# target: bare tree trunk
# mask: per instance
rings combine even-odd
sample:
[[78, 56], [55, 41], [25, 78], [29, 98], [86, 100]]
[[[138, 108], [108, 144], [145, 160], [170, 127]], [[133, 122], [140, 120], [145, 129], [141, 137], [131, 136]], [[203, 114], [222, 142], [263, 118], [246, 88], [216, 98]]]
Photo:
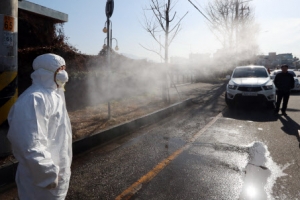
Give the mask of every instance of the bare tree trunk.
[[[166, 5], [166, 12], [167, 10], [165, 18], [166, 18], [166, 22], [165, 27], [166, 25], [165, 38], [165, 68], [169, 67], [168, 66], [168, 62], [169, 56], [168, 57], [169, 46], [168, 42], [169, 40], [168, 35], [169, 37], [169, 23], [170, 23], [169, 19], [170, 1], [171, 0], [168, 0], [168, 3]], [[166, 70], [163, 76], [165, 78], [163, 90], [164, 95], [163, 99], [165, 103], [170, 103], [170, 99], [168, 83], [168, 78]]]

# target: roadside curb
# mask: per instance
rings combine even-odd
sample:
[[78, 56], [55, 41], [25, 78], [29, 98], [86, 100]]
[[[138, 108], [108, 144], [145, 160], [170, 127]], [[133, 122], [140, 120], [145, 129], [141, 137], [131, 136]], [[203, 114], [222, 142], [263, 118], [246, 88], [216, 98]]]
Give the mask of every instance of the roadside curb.
[[173, 104], [167, 107], [133, 120], [113, 127], [111, 128], [92, 135], [73, 142], [73, 154], [76, 155], [84, 152], [92, 148], [100, 145], [110, 141], [114, 139], [125, 135], [143, 126], [152, 124], [188, 106], [192, 103], [192, 98]]
[[[88, 150], [117, 138], [125, 135], [143, 126], [152, 124], [179, 111], [188, 106], [192, 104], [193, 97], [171, 105], [167, 107], [154, 112], [131, 121], [115, 126], [111, 128], [92, 135], [73, 142], [72, 147], [73, 145], [73, 154], [76, 155], [84, 152]], [[4, 190], [15, 181], [15, 176], [17, 168], [18, 163], [16, 160], [15, 162], [11, 161], [11, 163], [8, 163], [0, 167], [0, 192]]]

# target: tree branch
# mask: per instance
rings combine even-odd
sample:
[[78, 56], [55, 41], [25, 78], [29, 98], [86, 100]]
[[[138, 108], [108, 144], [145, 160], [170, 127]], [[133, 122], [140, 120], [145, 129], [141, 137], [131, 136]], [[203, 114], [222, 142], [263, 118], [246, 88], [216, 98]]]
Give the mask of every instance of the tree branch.
[[179, 23], [180, 25], [180, 23], [184, 17], [189, 13], [187, 11], [186, 13], [177, 23], [169, 32], [170, 34], [176, 27], [176, 25], [177, 27]]
[[162, 57], [160, 53], [154, 50], [150, 49], [147, 48], [140, 44], [139, 45], [141, 46], [145, 49], [151, 52], [155, 53], [160, 56], [161, 59], [165, 59], [164, 58], [163, 55]]

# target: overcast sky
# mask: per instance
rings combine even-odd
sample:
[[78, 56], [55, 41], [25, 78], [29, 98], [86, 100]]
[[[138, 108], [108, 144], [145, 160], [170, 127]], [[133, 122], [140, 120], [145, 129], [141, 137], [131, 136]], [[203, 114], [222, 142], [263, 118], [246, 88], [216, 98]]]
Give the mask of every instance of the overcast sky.
[[[268, 54], [268, 52], [285, 53], [291, 53], [299, 58], [300, 54], [300, 0], [253, 0], [248, 2], [255, 10], [255, 21], [260, 27], [260, 34], [258, 38], [261, 54]], [[28, 0], [34, 3], [68, 14], [68, 21], [64, 26], [65, 34], [69, 39], [69, 43], [85, 54], [96, 55], [101, 49], [104, 43], [106, 36], [102, 31], [106, 20], [105, 10], [106, 0], [90, 0], [86, 1], [80, 0]], [[114, 0], [114, 11], [111, 18], [113, 31], [113, 37], [117, 39], [120, 53], [159, 61], [159, 56], [144, 49], [139, 44], [159, 50], [159, 48], [148, 33], [143, 28], [143, 8], [149, 5], [150, 0]], [[176, 56], [188, 58], [190, 53], [208, 53], [213, 54], [221, 47], [219, 43], [211, 33], [208, 28], [206, 19], [190, 4], [188, 0], [179, 0], [175, 8], [178, 17], [183, 16], [188, 10], [188, 14], [181, 23], [182, 29], [175, 39], [170, 48], [170, 56]], [[209, 0], [191, 0], [204, 12]], [[113, 48], [117, 44], [113, 41]]]

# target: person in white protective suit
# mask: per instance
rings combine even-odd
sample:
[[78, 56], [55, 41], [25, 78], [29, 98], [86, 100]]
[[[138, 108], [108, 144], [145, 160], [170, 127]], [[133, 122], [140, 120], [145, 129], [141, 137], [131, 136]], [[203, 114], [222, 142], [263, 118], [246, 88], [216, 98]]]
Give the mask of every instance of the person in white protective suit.
[[65, 62], [63, 58], [54, 54], [44, 54], [37, 57], [33, 62], [33, 67], [34, 71], [31, 75], [32, 81], [32, 85], [21, 95], [11, 109], [8, 116], [8, 120], [10, 127], [7, 136], [12, 145], [13, 153], [18, 162], [18, 166], [16, 176], [16, 182], [18, 190], [18, 195], [21, 200], [58, 200], [65, 199], [69, 186], [71, 172], [70, 168], [72, 159], [72, 136], [70, 120], [66, 109], [64, 93], [64, 85], [68, 80], [68, 75], [65, 70]]

